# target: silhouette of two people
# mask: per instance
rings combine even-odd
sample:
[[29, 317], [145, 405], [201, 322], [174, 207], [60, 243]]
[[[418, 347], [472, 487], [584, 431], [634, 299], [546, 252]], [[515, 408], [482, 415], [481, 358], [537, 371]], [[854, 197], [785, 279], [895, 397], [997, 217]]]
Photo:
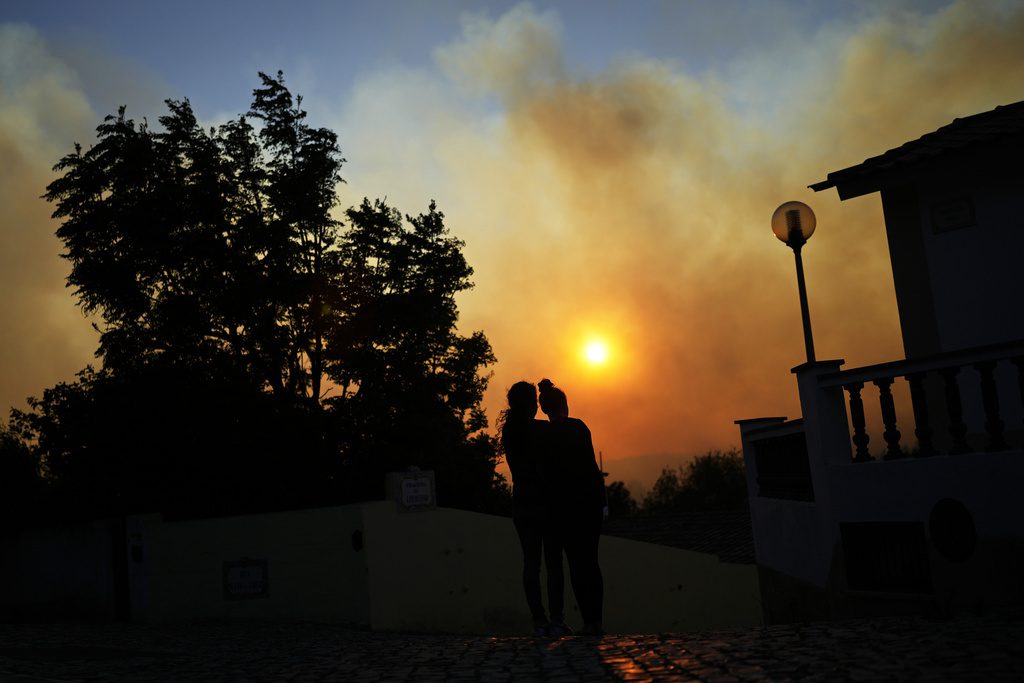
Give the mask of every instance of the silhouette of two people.
[[[523, 552], [523, 585], [537, 635], [568, 635], [573, 632], [564, 621], [564, 579], [562, 565], [563, 550], [568, 560], [572, 588], [584, 622], [579, 634], [596, 636], [602, 633], [603, 580], [598, 560], [598, 549], [605, 502], [603, 476], [596, 462], [590, 431], [581, 420], [569, 417], [567, 396], [545, 378], [537, 387], [525, 381], [517, 382], [507, 391], [508, 407], [504, 412], [501, 439], [513, 481], [513, 518]], [[540, 573], [542, 558], [546, 569], [549, 614], [545, 612], [541, 591]], [[548, 422], [536, 419], [538, 405], [548, 417]]]

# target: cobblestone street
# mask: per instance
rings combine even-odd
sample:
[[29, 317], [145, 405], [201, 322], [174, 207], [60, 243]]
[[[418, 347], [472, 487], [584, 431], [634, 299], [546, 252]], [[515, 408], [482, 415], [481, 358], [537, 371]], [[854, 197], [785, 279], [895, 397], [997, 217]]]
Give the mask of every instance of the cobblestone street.
[[0, 625], [0, 681], [364, 681], [582, 681], [613, 680], [718, 681], [1024, 681], [1024, 613], [1016, 611], [944, 620], [893, 618], [782, 626], [736, 631], [666, 635], [611, 635], [600, 638], [571, 637], [559, 639], [369, 633], [332, 625], [253, 622], [213, 622], [152, 626], [126, 624]]

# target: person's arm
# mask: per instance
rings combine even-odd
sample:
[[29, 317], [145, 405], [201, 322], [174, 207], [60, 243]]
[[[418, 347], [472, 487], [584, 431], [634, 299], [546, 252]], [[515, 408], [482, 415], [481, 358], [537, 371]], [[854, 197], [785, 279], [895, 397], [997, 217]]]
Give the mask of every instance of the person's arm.
[[587, 425], [580, 420], [581, 431], [583, 435], [583, 455], [581, 459], [586, 461], [584, 465], [586, 476], [592, 480], [594, 504], [599, 503], [607, 512], [607, 494], [604, 483], [604, 476], [598, 463], [593, 445], [592, 434]]
[[592, 438], [591, 432], [584, 422], [580, 421], [582, 431], [585, 436], [584, 442], [585, 444], [584, 450], [587, 467], [595, 472], [599, 475], [601, 474], [600, 466], [598, 465]]
[[514, 471], [518, 463], [517, 460], [519, 444], [513, 433], [507, 430], [503, 430], [501, 437], [501, 441], [506, 461], [510, 471], [513, 475], [514, 481]]

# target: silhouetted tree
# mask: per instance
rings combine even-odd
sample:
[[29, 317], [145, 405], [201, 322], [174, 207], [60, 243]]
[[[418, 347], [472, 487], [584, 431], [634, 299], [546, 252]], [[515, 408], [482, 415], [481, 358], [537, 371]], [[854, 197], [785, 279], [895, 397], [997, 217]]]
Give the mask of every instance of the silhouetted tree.
[[727, 451], [713, 450], [694, 458], [687, 466], [676, 469], [665, 468], [642, 503], [642, 508], [645, 513], [742, 509], [748, 505], [745, 470], [742, 454], [735, 448]]
[[433, 202], [426, 213], [410, 218], [379, 201], [348, 210], [349, 228], [335, 217], [342, 159], [334, 131], [308, 126], [300, 97], [292, 97], [279, 71], [275, 79], [262, 73], [248, 113], [215, 129], [200, 128], [188, 100], [169, 100], [158, 131], [127, 118], [123, 107], [97, 127], [98, 142], [85, 151], [78, 145], [54, 167], [60, 175], [46, 189], [71, 268], [68, 282], [85, 312], [98, 316], [100, 369], [86, 368], [75, 381], [58, 384], [11, 417], [12, 443], [37, 459], [50, 490], [72, 509], [97, 514], [154, 509], [189, 515], [288, 507], [379, 497], [386, 470], [413, 464], [438, 470], [439, 503], [482, 509], [503, 504], [508, 490], [494, 469], [498, 457], [480, 405], [488, 377], [480, 371], [495, 360], [483, 332], [458, 335], [455, 294], [472, 286], [461, 240], [450, 237]]
[[80, 145], [54, 167], [63, 174], [48, 186], [45, 198], [57, 205], [53, 216], [63, 221], [57, 232], [72, 267], [68, 280], [86, 313], [98, 313], [103, 319], [98, 354], [109, 369], [145, 362], [157, 355], [186, 363], [221, 353], [277, 392], [319, 400], [323, 368], [323, 342], [329, 283], [338, 280], [338, 261], [328, 255], [337, 238], [339, 223], [330, 217], [342, 160], [333, 131], [311, 128], [282, 80], [259, 74], [264, 86], [255, 90], [251, 116], [264, 122], [258, 136], [245, 117], [208, 132], [200, 127], [188, 101], [167, 100], [168, 114], [159, 118], [160, 133], [126, 118], [124, 107], [97, 127], [98, 143], [83, 153]]
[[17, 425], [0, 423], [0, 532], [14, 528], [38, 512], [39, 498], [43, 488], [43, 483], [38, 456], [17, 431]]
[[682, 495], [682, 483], [685, 473], [683, 468], [674, 469], [665, 467], [662, 471], [652, 488], [645, 496], [642, 502], [642, 508], [645, 513], [653, 513], [676, 510]]
[[289, 333], [288, 375], [291, 391], [307, 391], [314, 402], [320, 401], [325, 367], [325, 339], [340, 300], [335, 290], [340, 283], [341, 261], [335, 249], [341, 223], [330, 215], [337, 204], [335, 188], [342, 180], [339, 172], [343, 162], [335, 133], [327, 128], [312, 128], [304, 123], [306, 112], [301, 109], [301, 97], [292, 98], [279, 71], [275, 80], [260, 72], [263, 87], [255, 90], [250, 115], [264, 122], [259, 137], [269, 158], [266, 173], [266, 215], [271, 234], [286, 238], [279, 246], [281, 260], [273, 264], [275, 282], [289, 284], [283, 290], [284, 317]]
[[348, 444], [350, 465], [370, 477], [383, 482], [383, 471], [413, 465], [438, 471], [438, 497], [443, 504], [479, 507], [479, 497], [505, 496], [504, 480], [494, 473], [498, 453], [491, 437], [482, 431], [488, 423], [480, 405], [489, 378], [479, 371], [496, 360], [482, 331], [463, 336], [456, 331], [458, 316], [455, 295], [471, 287], [472, 271], [462, 253], [463, 242], [448, 235], [443, 215], [432, 201], [426, 213], [405, 217], [382, 201], [365, 202], [347, 212], [351, 227], [344, 237], [341, 252], [345, 275], [340, 287], [349, 308], [331, 331], [328, 372], [342, 392], [331, 401], [339, 420], [347, 421], [352, 440]]
[[272, 395], [218, 374], [218, 368], [210, 365], [165, 365], [158, 361], [117, 372], [87, 368], [74, 380], [46, 389], [40, 399], [30, 399], [31, 411], [12, 411], [12, 425], [31, 438], [32, 449], [39, 454], [52, 504], [69, 515], [114, 515], [129, 512], [161, 511], [172, 516], [196, 516], [283, 508], [329, 502], [329, 481], [325, 478], [327, 450], [317, 429], [319, 415], [302, 401], [284, 402]]
[[608, 506], [609, 517], [614, 518], [632, 516], [638, 512], [639, 506], [633, 498], [630, 492], [623, 481], [613, 481], [606, 488], [606, 494]]

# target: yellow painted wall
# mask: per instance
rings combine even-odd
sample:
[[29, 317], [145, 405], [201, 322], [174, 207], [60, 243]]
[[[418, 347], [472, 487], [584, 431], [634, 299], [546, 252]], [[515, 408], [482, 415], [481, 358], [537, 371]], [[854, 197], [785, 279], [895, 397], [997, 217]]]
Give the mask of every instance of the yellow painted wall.
[[414, 512], [399, 513], [393, 503], [387, 501], [364, 505], [371, 594], [370, 621], [374, 630], [400, 630], [493, 633], [528, 633], [532, 627], [521, 584], [521, 550], [511, 519], [443, 508]]
[[[413, 630], [488, 633], [528, 633], [530, 620], [521, 584], [521, 551], [511, 519], [448, 509], [406, 513], [397, 512], [393, 504], [384, 501], [364, 507], [371, 593], [371, 624], [375, 630]], [[763, 624], [756, 566], [722, 563], [715, 556], [608, 536], [601, 538], [600, 559], [605, 585], [605, 627], [609, 632], [635, 633], [694, 630]], [[566, 572], [566, 620], [575, 628], [581, 625]]]
[[[161, 523], [158, 517], [146, 517], [143, 538], [146, 570], [140, 587], [133, 591], [133, 603], [143, 609], [141, 617], [158, 620], [193, 618], [269, 618], [302, 619], [369, 624], [366, 552], [352, 549], [352, 532], [363, 529], [360, 505], [178, 522]], [[224, 598], [223, 563], [247, 558], [268, 561], [269, 597], [229, 600]]]
[[641, 633], [702, 630], [732, 627], [758, 626], [763, 624], [757, 566], [720, 562], [717, 556], [619, 538], [603, 536], [600, 543], [600, 561], [605, 583], [605, 627], [608, 632], [625, 633]]

